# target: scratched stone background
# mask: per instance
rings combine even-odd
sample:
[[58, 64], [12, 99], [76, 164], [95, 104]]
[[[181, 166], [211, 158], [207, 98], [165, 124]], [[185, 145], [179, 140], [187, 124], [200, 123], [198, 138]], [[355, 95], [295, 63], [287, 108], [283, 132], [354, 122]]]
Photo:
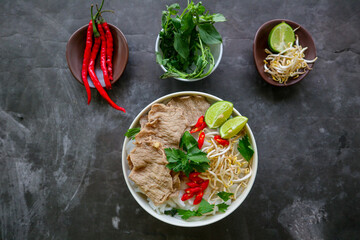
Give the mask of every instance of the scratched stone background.
[[[110, 92], [111, 98], [128, 110], [126, 114], [112, 110], [95, 90], [91, 104], [86, 105], [86, 94], [82, 86], [72, 76], [67, 66], [65, 51], [67, 41], [74, 31], [88, 22], [90, 1], [54, 1], [2, 0], [0, 16], [0, 159], [0, 239], [143, 239], [147, 240], [170, 239], [180, 240], [211, 239], [359, 239], [360, 233], [360, 37], [360, 2], [327, 0], [293, 1], [238, 0], [218, 1], [204, 1], [209, 11], [223, 13], [229, 21], [215, 25], [223, 36], [224, 56], [218, 68], [208, 79], [190, 84], [170, 79], [159, 80], [162, 71], [155, 61], [154, 48], [156, 36], [160, 29], [161, 12], [170, 1], [144, 0], [106, 0], [105, 8], [115, 10], [115, 14], [106, 15], [107, 20], [121, 29], [126, 36], [130, 51], [129, 62], [123, 75]], [[124, 135], [133, 118], [150, 102], [163, 95], [182, 90], [194, 90], [203, 91], [231, 101], [240, 112], [248, 117], [258, 145], [259, 157], [258, 174], [253, 188], [245, 202], [229, 217], [209, 226], [192, 229], [179, 228], [160, 222], [141, 209], [132, 197], [126, 186], [121, 170], [121, 151]], [[269, 19], [287, 18], [300, 24], [312, 33], [317, 49], [318, 59], [312, 72], [299, 84], [286, 88], [273, 87], [264, 82], [256, 71], [252, 56], [253, 39], [257, 28]]]

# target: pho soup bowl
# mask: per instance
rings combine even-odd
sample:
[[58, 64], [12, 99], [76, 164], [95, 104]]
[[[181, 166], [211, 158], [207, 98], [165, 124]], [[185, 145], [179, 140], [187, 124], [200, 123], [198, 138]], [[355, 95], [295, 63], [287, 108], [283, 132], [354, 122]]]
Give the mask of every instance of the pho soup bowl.
[[[211, 75], [215, 70], [218, 66], [222, 58], [223, 50], [223, 43], [222, 43], [220, 44], [209, 45], [210, 49], [211, 52], [214, 58], [214, 63], [215, 61], [214, 67], [209, 74], [205, 76], [200, 78], [191, 79], [177, 78], [173, 78], [180, 81], [188, 82], [192, 82], [196, 81], [201, 80]], [[159, 52], [163, 57], [163, 53], [161, 49], [160, 48], [160, 37], [158, 34], [156, 41], [155, 48], [155, 52]], [[167, 70], [164, 66], [160, 64], [160, 66], [164, 72], [167, 72]], [[209, 67], [207, 67], [204, 72], [207, 72], [209, 69]]]
[[[251, 164], [251, 169], [252, 173], [247, 183], [247, 186], [230, 205], [225, 213], [217, 213], [214, 215], [207, 216], [203, 219], [197, 221], [185, 220], [167, 215], [157, 213], [151, 206], [146, 196], [138, 191], [134, 182], [129, 177], [130, 171], [127, 158], [128, 154], [131, 150], [129, 147], [129, 138], [125, 137], [122, 150], [122, 165], [123, 173], [128, 189], [137, 202], [144, 210], [157, 219], [166, 223], [177, 226], [186, 227], [197, 227], [211, 224], [220, 220], [226, 217], [235, 211], [243, 202], [249, 193], [254, 183], [257, 171], [258, 161], [258, 154], [255, 139], [249, 125], [246, 123], [245, 131], [249, 137], [254, 153]], [[132, 128], [140, 127], [140, 119], [148, 113], [154, 103], [168, 103], [172, 98], [182, 96], [202, 96], [206, 98], [210, 104], [223, 100], [215, 96], [203, 92], [187, 91], [185, 92], [178, 92], [166, 95], [152, 102], [143, 109], [135, 118], [129, 127]], [[234, 108], [232, 115], [233, 117], [238, 116], [242, 115]]]

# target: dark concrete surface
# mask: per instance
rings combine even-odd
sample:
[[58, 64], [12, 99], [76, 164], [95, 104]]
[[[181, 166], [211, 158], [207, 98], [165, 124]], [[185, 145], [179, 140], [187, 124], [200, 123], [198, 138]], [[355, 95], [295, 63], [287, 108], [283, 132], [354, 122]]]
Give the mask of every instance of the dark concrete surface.
[[[223, 13], [229, 21], [216, 25], [224, 40], [224, 55], [218, 68], [208, 79], [190, 84], [170, 79], [164, 80], [158, 78], [163, 72], [155, 62], [154, 48], [156, 36], [160, 29], [161, 11], [172, 1], [106, 0], [105, 8], [116, 10], [115, 14], [106, 15], [107, 20], [120, 28], [127, 37], [130, 52], [128, 65], [120, 81], [115, 84], [109, 96], [128, 110], [126, 114], [113, 110], [94, 90], [91, 104], [87, 106], [85, 89], [71, 75], [65, 59], [65, 45], [74, 31], [88, 22], [90, 1], [52, 1], [1, 0], [0, 44], [0, 239], [143, 239], [147, 240], [170, 239], [182, 240], [205, 239], [359, 239], [360, 233], [360, 54], [360, 1], [306, 1], [204, 1], [209, 11]], [[191, 229], [179, 228], [160, 222], [141, 209], [132, 197], [126, 186], [121, 170], [121, 150], [125, 132], [133, 119], [148, 103], [166, 94], [184, 90], [196, 90], [206, 92], [233, 102], [236, 108], [248, 117], [258, 145], [259, 167], [254, 187], [245, 201], [230, 217], [209, 226]], [[258, 27], [269, 19], [286, 18], [303, 25], [313, 36], [319, 57], [312, 72], [301, 82], [289, 88], [275, 88], [264, 82], [256, 71], [252, 57], [253, 38]]]

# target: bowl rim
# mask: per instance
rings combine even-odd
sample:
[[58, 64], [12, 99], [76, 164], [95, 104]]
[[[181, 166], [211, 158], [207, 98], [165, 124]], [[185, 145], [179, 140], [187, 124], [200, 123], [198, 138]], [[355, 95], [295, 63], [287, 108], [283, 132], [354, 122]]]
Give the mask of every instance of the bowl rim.
[[[193, 82], [201, 80], [211, 75], [216, 69], [220, 63], [221, 59], [222, 59], [223, 51], [223, 42], [220, 44], [214, 44], [216, 45], [220, 45], [220, 49], [219, 56], [216, 62], [215, 63], [214, 67], [211, 72], [207, 75], [203, 77], [200, 78], [190, 79], [177, 78], [173, 77], [175, 79], [180, 81], [189, 82]], [[155, 45], [155, 53], [159, 51], [160, 37], [158, 33]], [[166, 68], [161, 64], [159, 64], [163, 71], [166, 72], [167, 72]]]
[[[128, 63], [129, 53], [129, 49], [127, 40], [125, 36], [121, 30], [117, 27], [114, 25], [110, 23], [107, 23], [108, 26], [113, 28], [119, 32], [120, 34], [120, 38], [124, 41], [125, 53], [125, 63], [123, 69], [121, 70], [118, 78], [114, 78], [111, 82], [111, 86], [112, 85], [120, 79], [126, 68]], [[84, 31], [88, 28], [88, 24], [85, 25], [79, 28], [75, 31], [72, 34], [69, 38], [66, 45], [66, 58], [68, 67], [73, 76], [80, 84], [84, 85], [82, 79], [78, 79], [70, 66], [70, 59], [69, 44], [70, 42], [79, 32]], [[95, 87], [91, 86], [89, 87], [95, 89]]]
[[[298, 31], [303, 31], [307, 36], [308, 34], [309, 38], [312, 42], [314, 47], [314, 51], [315, 57], [317, 56], [315, 43], [313, 39], [311, 34], [301, 25], [293, 21], [286, 19], [272, 19], [262, 24], [257, 30], [254, 38], [253, 45], [253, 57], [256, 69], [263, 80], [270, 84], [274, 86], [280, 87], [284, 87], [291, 86], [299, 82], [304, 78], [307, 76], [310, 71], [309, 69], [306, 69], [306, 72], [295, 79], [292, 79], [290, 83], [284, 84], [279, 83], [270, 78], [269, 76], [265, 77], [260, 73], [262, 71], [256, 63], [256, 55], [255, 53], [257, 52], [256, 48], [256, 44], [259, 36], [258, 36], [261, 30], [265, 27], [271, 24], [279, 22], [285, 22], [289, 24], [289, 23], [298, 26], [296, 27], [300, 27]], [[312, 69], [315, 63], [309, 64]]]
[[[182, 220], [166, 215], [162, 215], [157, 213], [151, 208], [146, 200], [138, 193], [133, 189], [127, 172], [128, 166], [126, 150], [126, 146], [129, 141], [129, 139], [125, 136], [122, 149], [122, 165], [123, 175], [127, 186], [130, 192], [135, 199], [138, 204], [148, 213], [157, 219], [168, 224], [176, 226], [185, 227], [198, 227], [208, 225], [216, 222], [226, 217], [236, 210], [243, 202], [245, 200], [253, 186], [257, 174], [258, 162], [258, 154], [256, 142], [253, 134], [249, 125], [246, 123], [246, 130], [250, 137], [252, 146], [254, 150], [254, 153], [252, 165], [253, 174], [248, 182], [248, 186], [235, 201], [231, 204], [226, 212], [212, 216], [203, 220], [191, 222], [186, 221]], [[146, 106], [134, 119], [129, 127], [130, 128], [136, 127], [139, 123], [140, 118], [146, 113], [150, 110], [151, 106], [156, 103], [160, 103], [172, 98], [181, 96], [198, 95], [202, 96], [208, 99], [216, 101], [221, 101], [222, 99], [213, 95], [207, 93], [195, 91], [180, 91], [182, 92], [177, 92], [166, 95], [155, 100]], [[241, 115], [234, 107], [233, 114], [241, 116]]]

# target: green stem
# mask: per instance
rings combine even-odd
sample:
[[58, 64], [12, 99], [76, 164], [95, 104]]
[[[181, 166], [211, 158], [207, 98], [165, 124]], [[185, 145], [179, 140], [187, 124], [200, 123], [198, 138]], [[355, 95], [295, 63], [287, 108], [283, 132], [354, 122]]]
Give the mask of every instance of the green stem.
[[94, 18], [93, 13], [93, 3], [91, 6], [91, 16], [93, 28], [93, 31], [94, 37], [100, 37], [100, 35], [96, 27], [95, 20], [96, 22], [96, 18]]

